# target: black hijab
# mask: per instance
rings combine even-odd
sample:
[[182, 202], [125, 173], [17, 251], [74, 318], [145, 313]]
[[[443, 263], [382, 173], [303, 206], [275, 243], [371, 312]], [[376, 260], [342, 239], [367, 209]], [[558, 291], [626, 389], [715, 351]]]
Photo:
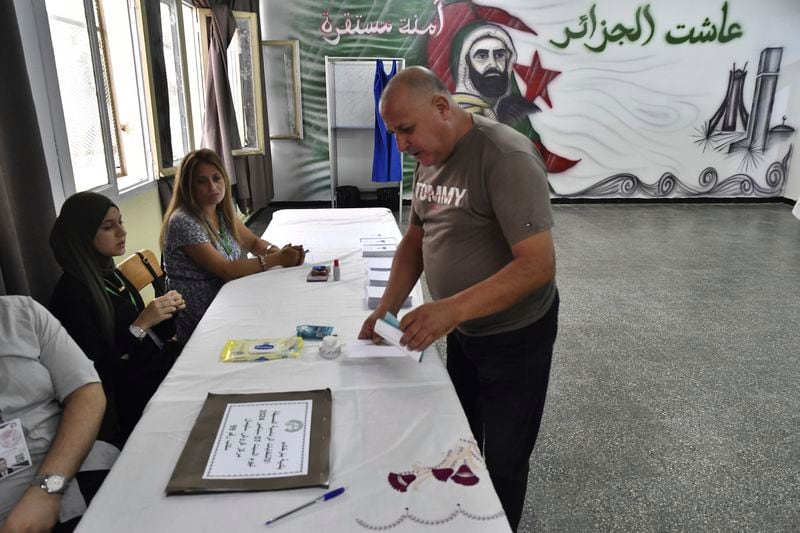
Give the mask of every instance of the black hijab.
[[101, 330], [106, 341], [113, 344], [114, 328], [114, 313], [112, 304], [104, 288], [103, 276], [114, 272], [115, 266], [112, 258], [104, 256], [98, 252], [93, 243], [94, 238], [109, 209], [117, 206], [109, 199], [103, 195], [91, 192], [80, 192], [68, 198], [63, 205], [50, 234], [50, 245], [57, 261], [65, 272], [76, 278], [85, 285], [98, 310]]

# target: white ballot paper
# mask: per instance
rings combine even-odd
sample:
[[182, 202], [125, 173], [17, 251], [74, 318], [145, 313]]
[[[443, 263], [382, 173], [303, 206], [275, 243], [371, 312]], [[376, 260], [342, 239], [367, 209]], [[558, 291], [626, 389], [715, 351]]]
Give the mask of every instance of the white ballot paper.
[[221, 421], [202, 479], [227, 479], [268, 478], [304, 475], [308, 474], [312, 406], [313, 400], [307, 400], [228, 404]]
[[[367, 307], [370, 309], [376, 309], [381, 300], [386, 288], [385, 286], [367, 285]], [[412, 303], [412, 297], [410, 294], [400, 307], [403, 308], [411, 307]]]
[[370, 339], [358, 339], [347, 342], [346, 357], [353, 359], [378, 358], [402, 358], [407, 357], [405, 353], [388, 344], [376, 344]]

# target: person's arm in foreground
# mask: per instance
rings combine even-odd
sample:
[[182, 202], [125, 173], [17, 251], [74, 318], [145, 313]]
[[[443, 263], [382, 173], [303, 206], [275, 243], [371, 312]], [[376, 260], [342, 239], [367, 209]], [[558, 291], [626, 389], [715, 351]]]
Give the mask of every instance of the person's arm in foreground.
[[[65, 398], [62, 417], [53, 442], [43, 460], [37, 474], [57, 473], [63, 475], [69, 480], [73, 479], [85, 458], [94, 444], [106, 406], [106, 399], [100, 383], [90, 383], [77, 388]], [[62, 496], [57, 494], [50, 494], [38, 487], [29, 487], [9, 515], [1, 533], [50, 531], [57, 522]]]
[[373, 331], [374, 325], [378, 318], [382, 318], [388, 310], [396, 314], [410, 293], [421, 274], [423, 269], [422, 250], [422, 240], [424, 233], [422, 227], [412, 223], [407, 230], [395, 252], [389, 279], [383, 296], [379, 305], [369, 316], [362, 325], [358, 338], [363, 339], [372, 339], [377, 342], [381, 339]]
[[450, 297], [425, 304], [407, 313], [400, 322], [401, 328], [404, 332], [401, 343], [414, 350], [423, 350], [436, 340], [448, 334], [460, 324], [466, 321], [490, 315], [508, 308], [532, 292], [555, 279], [555, 252], [550, 230], [545, 230], [517, 242], [511, 249], [514, 259], [501, 270], [481, 282]]

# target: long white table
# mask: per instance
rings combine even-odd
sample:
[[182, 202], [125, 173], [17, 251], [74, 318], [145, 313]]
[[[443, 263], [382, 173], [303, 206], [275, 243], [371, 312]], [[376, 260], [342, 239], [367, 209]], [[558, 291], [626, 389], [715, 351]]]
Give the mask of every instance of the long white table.
[[[229, 532], [263, 531], [265, 527], [287, 532], [429, 531], [476, 532], [506, 532], [510, 530], [443, 363], [433, 347], [420, 364], [408, 358], [323, 360], [317, 353], [318, 342], [308, 340], [299, 359], [251, 363], [223, 363], [218, 359], [226, 339], [294, 336], [296, 324], [333, 325], [341, 340], [354, 339], [368, 311], [365, 302], [366, 264], [361, 255], [360, 237], [379, 234], [401, 237], [391, 212], [385, 209], [278, 210], [264, 236], [273, 243], [302, 243], [311, 250], [305, 266], [266, 272], [227, 283], [212, 304], [168, 376], [154, 396], [104, 484], [79, 525], [79, 532]], [[323, 494], [323, 487], [274, 492], [228, 493], [165, 497], [164, 490], [207, 393], [248, 393], [331, 388], [332, 392], [331, 488], [346, 486], [345, 495], [316, 505], [266, 527], [264, 521]], [[311, 264], [330, 263], [337, 257], [341, 263], [341, 281], [309, 284], [305, 278]], [[413, 290], [414, 306], [423, 302], [419, 285]]]

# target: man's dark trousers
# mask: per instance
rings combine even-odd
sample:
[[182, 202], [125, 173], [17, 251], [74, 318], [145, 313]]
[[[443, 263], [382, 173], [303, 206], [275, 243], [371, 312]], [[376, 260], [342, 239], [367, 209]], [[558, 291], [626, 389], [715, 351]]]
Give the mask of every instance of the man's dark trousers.
[[456, 330], [447, 336], [447, 368], [473, 433], [484, 455], [489, 473], [512, 529], [516, 531], [521, 515], [526, 492], [530, 457], [533, 451], [540, 426], [548, 384], [554, 343], [556, 338], [559, 298], [557, 294], [555, 300], [546, 314], [536, 322], [517, 330], [486, 336], [468, 336]]

